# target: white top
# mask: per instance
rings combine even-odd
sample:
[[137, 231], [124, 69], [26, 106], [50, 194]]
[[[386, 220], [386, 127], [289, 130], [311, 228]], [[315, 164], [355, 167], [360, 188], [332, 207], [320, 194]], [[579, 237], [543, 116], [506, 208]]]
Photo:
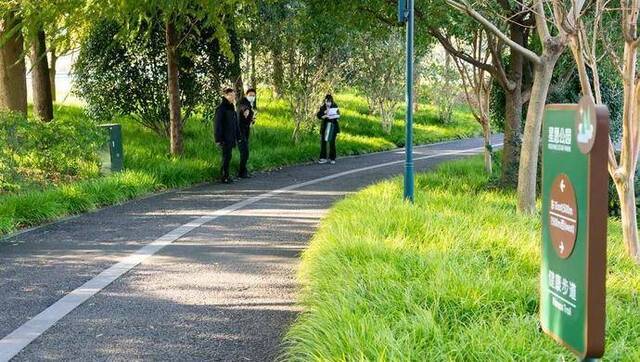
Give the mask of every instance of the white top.
[[339, 109], [337, 108], [328, 108], [327, 111], [326, 116], [327, 114], [327, 118], [332, 120], [334, 119], [338, 119], [340, 118]]

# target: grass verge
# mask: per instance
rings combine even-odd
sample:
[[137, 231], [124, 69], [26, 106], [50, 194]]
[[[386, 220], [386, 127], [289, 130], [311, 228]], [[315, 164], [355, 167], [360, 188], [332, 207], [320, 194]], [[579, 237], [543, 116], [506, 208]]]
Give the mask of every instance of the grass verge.
[[[482, 160], [476, 158], [444, 164], [435, 172], [421, 175], [417, 180], [417, 194], [415, 206], [401, 202], [402, 188], [400, 180], [384, 182], [368, 188], [337, 204], [324, 221], [303, 258], [300, 275], [304, 287], [301, 299], [305, 311], [287, 334], [285, 358], [292, 361], [329, 360], [363, 360], [424, 361], [428, 360], [491, 361], [550, 361], [575, 359], [538, 330], [538, 296], [540, 223], [537, 217], [527, 217], [516, 214], [514, 193], [488, 189], [488, 178], [483, 172]], [[611, 219], [609, 227], [609, 261], [606, 360], [625, 361], [640, 361], [640, 275], [637, 268], [625, 255], [619, 222]]]
[[[184, 129], [184, 155], [178, 159], [168, 156], [169, 145], [167, 140], [140, 126], [130, 118], [125, 117], [116, 121], [122, 124], [126, 172], [116, 175], [75, 181], [70, 183], [28, 184], [18, 193], [0, 195], [0, 236], [24, 227], [33, 226], [62, 217], [125, 201], [151, 192], [172, 188], [183, 187], [218, 178], [220, 160], [219, 151], [212, 142], [212, 125], [199, 117], [191, 118]], [[291, 138], [294, 126], [288, 106], [284, 101], [273, 99], [266, 95], [261, 97], [257, 123], [252, 133], [250, 167], [254, 171], [269, 170], [283, 166], [311, 161], [317, 158], [320, 147], [317, 129], [305, 134], [296, 145]], [[378, 117], [367, 114], [366, 100], [354, 93], [344, 92], [336, 97], [343, 111], [342, 125], [343, 131], [338, 138], [338, 154], [344, 156], [392, 149], [403, 144], [403, 114], [399, 112], [391, 134], [383, 133]], [[436, 107], [421, 105], [420, 110], [416, 115], [415, 139], [417, 143], [428, 143], [477, 135], [479, 128], [469, 113], [460, 110], [455, 113], [455, 123], [444, 125], [438, 122]], [[81, 107], [59, 106], [56, 110], [56, 118], [84, 117]], [[234, 151], [233, 169], [237, 168], [238, 156]]]

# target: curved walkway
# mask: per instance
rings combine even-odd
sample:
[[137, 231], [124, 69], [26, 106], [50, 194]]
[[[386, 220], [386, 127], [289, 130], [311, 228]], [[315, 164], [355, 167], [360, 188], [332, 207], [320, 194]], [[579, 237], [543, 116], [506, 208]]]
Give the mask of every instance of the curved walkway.
[[[296, 270], [299, 256], [313, 234], [321, 218], [335, 201], [365, 186], [402, 173], [404, 153], [398, 150], [340, 159], [336, 165], [301, 165], [263, 174], [229, 185], [210, 184], [165, 193], [87, 214], [32, 230], [0, 241], [0, 361], [56, 359], [75, 360], [195, 360], [254, 361], [273, 360], [280, 351], [283, 334], [299, 312], [296, 306]], [[444, 161], [482, 152], [482, 139], [468, 139], [415, 148], [416, 171], [427, 170]]]

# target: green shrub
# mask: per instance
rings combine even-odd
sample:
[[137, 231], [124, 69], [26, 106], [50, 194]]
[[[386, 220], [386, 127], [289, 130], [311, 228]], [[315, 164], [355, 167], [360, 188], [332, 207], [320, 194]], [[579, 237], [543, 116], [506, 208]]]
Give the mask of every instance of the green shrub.
[[[103, 20], [95, 23], [81, 47], [77, 61], [74, 65], [74, 92], [87, 103], [87, 113], [96, 119], [110, 120], [117, 117], [131, 115], [136, 121], [160, 135], [167, 136], [169, 131], [169, 112], [168, 108], [166, 50], [163, 20], [158, 17], [152, 17], [144, 21], [139, 32], [127, 37], [122, 35], [122, 27], [115, 21]], [[229, 77], [231, 64], [222, 53], [220, 45], [215, 36], [216, 29], [204, 25], [203, 19], [192, 19], [192, 31], [181, 37], [178, 64], [180, 76], [180, 89], [182, 109], [185, 119], [189, 118], [197, 107], [211, 108], [219, 99], [220, 84]], [[237, 37], [230, 28], [231, 41], [234, 52], [238, 50]]]
[[15, 191], [19, 189], [19, 184], [20, 176], [17, 171], [17, 151], [26, 144], [27, 137], [26, 133], [29, 127], [26, 119], [17, 113], [0, 112], [0, 191]]
[[19, 191], [24, 183], [58, 183], [78, 179], [84, 179], [98, 176], [99, 172], [98, 150], [106, 141], [105, 135], [94, 123], [78, 112], [69, 114], [69, 116], [55, 118], [52, 122], [45, 123], [33, 118], [26, 118], [18, 114], [0, 113], [0, 142], [3, 146], [0, 151], [0, 191]]

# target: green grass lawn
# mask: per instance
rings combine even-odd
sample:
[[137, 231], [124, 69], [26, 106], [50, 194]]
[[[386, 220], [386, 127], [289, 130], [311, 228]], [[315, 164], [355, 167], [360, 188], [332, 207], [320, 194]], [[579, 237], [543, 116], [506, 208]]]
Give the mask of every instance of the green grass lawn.
[[[200, 117], [189, 119], [184, 131], [185, 155], [179, 159], [171, 158], [168, 154], [169, 145], [167, 140], [140, 126], [129, 117], [116, 120], [123, 125], [123, 134], [126, 172], [104, 177], [87, 176], [58, 182], [26, 180], [19, 192], [0, 194], [0, 235], [25, 227], [36, 225], [62, 217], [125, 201], [147, 193], [170, 188], [182, 187], [216, 179], [219, 174], [219, 152], [212, 142], [212, 126]], [[254, 171], [268, 170], [283, 166], [311, 161], [318, 158], [320, 146], [317, 129], [303, 136], [299, 143], [293, 143], [292, 136], [294, 125], [286, 103], [264, 95], [259, 100], [260, 107], [256, 126], [252, 135], [250, 169]], [[342, 125], [343, 130], [338, 139], [338, 154], [343, 156], [391, 149], [403, 145], [404, 133], [403, 113], [399, 112], [391, 134], [384, 133], [377, 117], [368, 115], [365, 100], [351, 92], [344, 92], [336, 96], [343, 112]], [[455, 122], [445, 125], [438, 123], [435, 108], [427, 105], [421, 105], [421, 110], [416, 114], [415, 137], [416, 143], [426, 143], [478, 135], [481, 131], [470, 114], [462, 110], [455, 113]], [[85, 118], [82, 108], [75, 106], [57, 106], [56, 118]], [[238, 156], [236, 151], [232, 168], [237, 168]]]
[[[293, 361], [383, 361], [554, 361], [575, 359], [538, 330], [538, 292], [541, 224], [538, 217], [519, 216], [515, 211], [516, 199], [514, 193], [491, 189], [480, 158], [445, 164], [435, 172], [418, 176], [415, 206], [401, 202], [402, 184], [398, 179], [377, 184], [349, 197], [335, 206], [323, 223], [303, 257], [300, 276], [303, 287], [301, 302], [305, 311], [287, 334], [286, 358]], [[609, 267], [607, 301], [607, 343], [606, 360], [625, 361], [640, 361], [640, 270], [625, 255], [619, 222], [611, 220], [609, 226]]]

